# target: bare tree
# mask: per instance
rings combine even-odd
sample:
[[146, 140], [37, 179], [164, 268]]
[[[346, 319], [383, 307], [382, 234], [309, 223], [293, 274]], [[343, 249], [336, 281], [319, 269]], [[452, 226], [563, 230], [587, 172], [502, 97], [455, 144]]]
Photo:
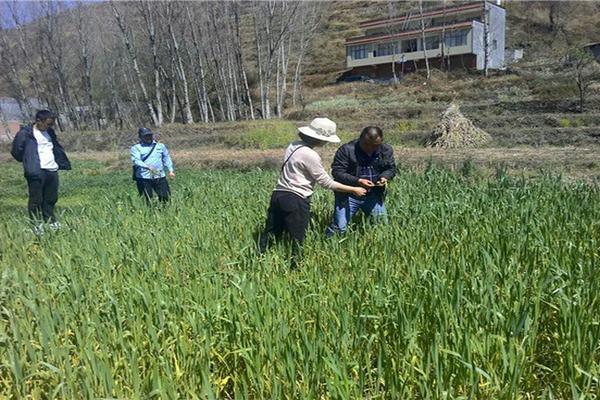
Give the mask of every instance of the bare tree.
[[234, 47], [237, 64], [240, 70], [242, 82], [243, 82], [245, 93], [245, 98], [244, 102], [246, 102], [249, 109], [250, 117], [253, 121], [255, 119], [253, 103], [247, 76], [243, 54], [243, 45], [241, 40], [240, 25], [241, 27], [240, 14], [240, 4], [237, 0], [232, 3], [232, 8], [234, 20], [235, 32], [235, 45]]
[[177, 20], [182, 17], [182, 13], [183, 9], [179, 6], [179, 3], [171, 2], [166, 2], [166, 20], [171, 43], [171, 47], [174, 63], [175, 70], [182, 87], [182, 110], [184, 123], [188, 124], [193, 123], [193, 118], [191, 110], [189, 92], [189, 86], [186, 73], [180, 51], [179, 43], [174, 30], [174, 26]]
[[484, 76], [487, 77], [489, 76], [489, 63], [490, 41], [490, 16], [489, 7], [487, 1], [484, 1], [483, 6], [483, 17], [484, 39]]
[[[191, 64], [194, 65], [194, 72], [198, 105], [202, 121], [207, 122], [209, 121], [209, 101], [207, 92], [206, 75], [202, 54], [200, 40], [200, 36], [194, 22], [195, 18], [192, 18], [192, 13], [189, 7], [188, 3], [186, 3], [186, 14], [188, 23], [190, 27], [193, 47], [194, 47], [195, 57], [191, 57], [191, 52], [189, 46], [185, 46], [189, 50]], [[212, 117], [214, 123], [214, 114]]]
[[139, 10], [145, 22], [149, 45], [151, 50], [154, 82], [154, 106], [156, 113], [157, 125], [160, 126], [163, 124], [162, 96], [161, 90], [160, 67], [161, 65], [158, 53], [158, 39], [156, 33], [156, 10], [155, 12], [156, 3], [149, 0], [140, 0], [139, 5]]
[[[67, 128], [71, 128], [73, 123], [75, 128], [78, 128], [79, 122], [78, 112], [75, 109], [68, 85], [69, 78], [67, 74], [68, 70], [65, 63], [65, 57], [64, 40], [66, 35], [54, 16], [59, 12], [60, 3], [51, 1], [43, 2], [44, 13], [43, 22], [40, 26], [40, 31], [43, 41], [39, 41], [39, 45], [40, 54], [50, 65], [54, 81], [44, 80], [47, 87], [47, 94], [51, 95], [57, 90], [59, 95], [55, 97], [55, 101], [61, 106], [56, 109], [65, 113], [67, 118], [63, 121], [67, 124]], [[56, 90], [51, 90], [53, 86]]]
[[17, 56], [7, 37], [8, 35], [8, 30], [4, 29], [0, 24], [0, 63], [2, 63], [4, 70], [7, 71], [6, 78], [16, 94], [16, 100], [20, 110], [21, 115], [33, 116], [33, 108], [26, 93], [26, 89], [19, 76], [19, 67], [17, 63]]
[[160, 126], [158, 117], [150, 100], [148, 94], [141, 71], [138, 64], [137, 50], [136, 50], [134, 38], [132, 32], [128, 27], [124, 19], [118, 10], [113, 0], [110, 0], [109, 2], [122, 35], [122, 39], [128, 53], [130, 64], [133, 69], [145, 103], [152, 120], [152, 123], [156, 126]]
[[297, 58], [294, 73], [292, 95], [292, 105], [295, 106], [302, 86], [302, 65], [310, 44], [314, 37], [317, 30], [321, 23], [321, 18], [326, 8], [331, 4], [327, 2], [303, 2], [300, 7], [300, 34], [298, 40]]
[[0, 104], [0, 122], [1, 122], [4, 129], [4, 132], [8, 139], [12, 141], [12, 137], [8, 123], [8, 122], [4, 113], [2, 109], [1, 102]]
[[88, 12], [84, 11], [84, 7], [80, 0], [77, 9], [77, 27], [80, 49], [80, 61], [83, 70], [82, 79], [82, 86], [85, 94], [86, 94], [91, 123], [94, 129], [99, 129], [99, 122], [97, 118], [97, 112], [92, 90], [92, 84], [91, 73], [92, 63], [90, 55], [89, 42], [90, 34], [87, 23], [89, 18]]
[[580, 47], [575, 47], [570, 50], [567, 57], [571, 73], [576, 85], [579, 97], [579, 111], [584, 113], [587, 98], [588, 96], [590, 87], [594, 84], [600, 82], [600, 65], [592, 53]]
[[279, 48], [284, 40], [285, 40], [296, 14], [299, 4], [298, 2], [294, 3], [278, 2], [274, 0], [267, 0], [269, 1], [255, 3], [253, 17], [253, 21], [257, 51], [259, 82], [261, 99], [262, 115], [264, 119], [271, 119], [270, 93], [273, 76], [273, 69]]
[[421, 32], [421, 38], [423, 53], [424, 58], [426, 67], [426, 79], [429, 80], [431, 75], [430, 70], [428, 56], [427, 54], [425, 30], [425, 24], [423, 14], [423, 4], [422, 0], [420, 0], [419, 3], [420, 18]]

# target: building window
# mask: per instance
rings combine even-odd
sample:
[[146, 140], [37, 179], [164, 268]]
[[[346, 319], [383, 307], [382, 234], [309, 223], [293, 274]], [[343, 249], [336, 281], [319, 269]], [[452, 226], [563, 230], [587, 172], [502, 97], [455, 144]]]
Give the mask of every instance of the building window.
[[364, 59], [368, 57], [367, 49], [367, 45], [359, 45], [357, 46], [351, 46], [349, 49], [350, 57], [353, 59]]
[[387, 42], [389, 43], [384, 43], [378, 44], [375, 51], [374, 56], [378, 57], [382, 56], [386, 56], [398, 53], [398, 49], [397, 42]]
[[426, 50], [438, 49], [440, 44], [440, 37], [438, 36], [431, 36], [425, 38]]
[[495, 38], [492, 42], [492, 48], [493, 50], [497, 50], [497, 41]]
[[417, 39], [408, 39], [410, 40], [406, 40], [402, 41], [402, 52], [405, 53], [413, 52], [417, 51]]
[[445, 33], [445, 47], [454, 47], [463, 46], [467, 44], [467, 40], [468, 30], [461, 30], [457, 31], [452, 31]]

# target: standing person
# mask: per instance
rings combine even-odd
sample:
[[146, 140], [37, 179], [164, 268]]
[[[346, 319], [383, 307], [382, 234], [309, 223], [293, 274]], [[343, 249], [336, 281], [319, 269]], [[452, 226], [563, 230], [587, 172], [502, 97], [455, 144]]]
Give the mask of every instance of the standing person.
[[170, 198], [170, 190], [165, 173], [165, 169], [168, 169], [168, 174], [171, 179], [175, 178], [173, 163], [166, 146], [154, 140], [154, 133], [149, 128], [141, 127], [138, 131], [140, 142], [131, 147], [131, 158], [133, 165], [133, 178], [136, 182], [137, 188], [140, 196], [144, 196], [149, 205], [155, 191], [161, 202], [167, 202]]
[[383, 143], [383, 134], [382, 129], [376, 126], [368, 126], [362, 130], [359, 138], [343, 145], [336, 152], [332, 166], [332, 175], [338, 181], [348, 185], [363, 187], [368, 191], [366, 197], [360, 198], [342, 193], [336, 193], [333, 221], [326, 231], [326, 236], [331, 236], [335, 233], [345, 233], [349, 222], [360, 209], [367, 215], [372, 215], [376, 218], [386, 221], [387, 217], [384, 203], [386, 184], [395, 176], [396, 170], [392, 146]]
[[285, 230], [292, 238], [292, 268], [296, 268], [310, 217], [310, 201], [316, 182], [323, 187], [331, 190], [351, 193], [358, 198], [366, 194], [366, 189], [360, 187], [348, 186], [335, 181], [327, 174], [322, 165], [321, 158], [314, 148], [323, 146], [327, 143], [339, 143], [340, 139], [336, 134], [336, 123], [326, 118], [316, 118], [307, 126], [298, 128], [300, 140], [292, 142], [288, 147], [285, 153], [280, 175], [271, 197], [265, 228], [259, 238], [259, 250], [261, 254], [266, 251], [270, 236], [274, 235], [278, 238]]
[[54, 209], [58, 199], [58, 192], [59, 182], [58, 169], [71, 170], [71, 165], [63, 148], [58, 141], [53, 128], [57, 115], [48, 110], [40, 110], [35, 114], [35, 123], [22, 127], [13, 140], [11, 154], [17, 161], [22, 162], [25, 176], [28, 186], [28, 211], [30, 218], [35, 225], [33, 230], [37, 234], [43, 234], [43, 223], [49, 223], [50, 229], [57, 230], [60, 226], [55, 217]]

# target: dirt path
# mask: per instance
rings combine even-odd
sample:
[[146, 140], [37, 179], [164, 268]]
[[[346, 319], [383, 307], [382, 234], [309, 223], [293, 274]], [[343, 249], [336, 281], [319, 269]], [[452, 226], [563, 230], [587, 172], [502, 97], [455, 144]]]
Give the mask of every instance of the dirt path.
[[[464, 149], [451, 150], [395, 147], [395, 155], [399, 165], [422, 169], [430, 160], [435, 164], [457, 169], [461, 168], [468, 160], [474, 167], [493, 170], [500, 167], [511, 173], [530, 173], [535, 174], [541, 171], [560, 173], [569, 178], [593, 178], [600, 177], [600, 149], [593, 147], [543, 147]], [[206, 147], [199, 147], [187, 150], [173, 150], [172, 155], [176, 165], [200, 168], [245, 168], [258, 166], [265, 167], [276, 167], [281, 161], [283, 149], [258, 150], [254, 149], [237, 149]], [[115, 169], [129, 164], [128, 154], [124, 152], [105, 152], [91, 152], [69, 153], [71, 158], [77, 160], [94, 160], [106, 163]], [[325, 166], [330, 164], [336, 147], [331, 146], [320, 150]], [[9, 154], [0, 154], [0, 164], [13, 160]]]

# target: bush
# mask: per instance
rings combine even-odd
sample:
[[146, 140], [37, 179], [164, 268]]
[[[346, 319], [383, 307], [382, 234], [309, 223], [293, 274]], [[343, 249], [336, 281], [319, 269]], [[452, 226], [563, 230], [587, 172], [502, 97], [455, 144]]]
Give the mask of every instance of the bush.
[[567, 118], [561, 118], [559, 122], [560, 127], [565, 128], [567, 128], [571, 126], [571, 121]]

